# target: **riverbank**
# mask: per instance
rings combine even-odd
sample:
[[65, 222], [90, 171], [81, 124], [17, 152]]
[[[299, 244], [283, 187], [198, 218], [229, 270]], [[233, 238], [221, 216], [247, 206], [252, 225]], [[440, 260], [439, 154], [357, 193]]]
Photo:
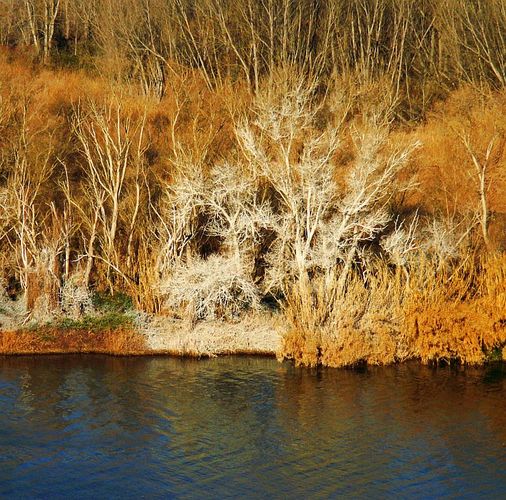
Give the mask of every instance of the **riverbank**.
[[53, 354], [64, 354], [87, 353], [134, 356], [139, 355], [167, 355], [198, 358], [225, 355], [262, 355], [274, 357], [280, 352], [282, 337], [278, 326], [279, 320], [274, 315], [249, 315], [237, 322], [213, 321], [200, 322], [193, 325], [186, 321], [165, 317], [153, 317], [143, 316], [140, 320], [119, 322], [118, 326], [98, 328], [89, 322], [63, 322], [38, 326], [25, 327], [19, 326], [13, 329], [0, 331], [0, 355]]
[[[87, 320], [80, 323], [69, 321], [0, 331], [0, 355], [103, 354], [118, 356], [140, 356], [163, 355], [192, 358], [204, 358], [233, 355], [258, 355], [293, 361], [296, 365], [341, 367], [363, 365], [388, 365], [417, 359], [424, 364], [456, 363], [472, 365], [480, 365], [495, 361], [506, 361], [506, 346], [501, 345], [493, 349], [487, 349], [481, 344], [484, 334], [475, 339], [465, 338], [464, 325], [460, 322], [462, 332], [459, 338], [449, 339], [440, 335], [437, 339], [434, 334], [419, 336], [421, 323], [415, 318], [414, 324], [418, 324], [418, 336], [411, 337], [406, 332], [398, 335], [367, 332], [336, 332], [330, 345], [326, 337], [327, 331], [320, 332], [320, 336], [289, 330], [283, 315], [267, 314], [251, 314], [237, 321], [206, 321], [193, 323], [168, 317], [144, 316], [136, 321], [117, 321], [116, 326], [105, 326], [105, 319], [92, 324]], [[420, 355], [422, 348], [426, 349], [429, 343], [433, 352], [433, 357]], [[472, 346], [473, 356], [467, 358], [463, 355]], [[445, 323], [442, 319], [433, 318], [435, 323]], [[451, 318], [445, 317], [446, 322], [454, 322]]]
[[[88, 309], [59, 306], [51, 310], [38, 305], [30, 310], [24, 295], [15, 300], [5, 297], [0, 312], [0, 354], [106, 353], [116, 355], [169, 355], [200, 358], [234, 354], [266, 355], [293, 361], [296, 365], [338, 367], [365, 365], [388, 365], [416, 359], [425, 364], [447, 364], [478, 365], [506, 359], [506, 256], [502, 255], [450, 269], [436, 268], [432, 262], [420, 260], [412, 264], [408, 278], [401, 271], [378, 265], [365, 281], [359, 273], [351, 273], [344, 291], [339, 289], [338, 281], [322, 282], [318, 280], [296, 282], [285, 300], [278, 309], [270, 309], [263, 305], [236, 315], [231, 314], [198, 319], [193, 315], [167, 310], [165, 314], [149, 314], [136, 309], [126, 294], [94, 294], [90, 300]], [[39, 301], [43, 306], [48, 302], [43, 294]]]
[[99, 332], [91, 330], [73, 329], [63, 329], [51, 327], [42, 327], [36, 330], [24, 330], [4, 331], [0, 332], [0, 355], [24, 355], [73, 354], [83, 353], [96, 354], [123, 355], [145, 355], [150, 354], [142, 336], [136, 331], [125, 329], [110, 329]]
[[232, 354], [268, 354], [306, 366], [386, 365], [414, 359], [426, 363], [480, 364], [503, 358], [506, 344], [506, 185], [500, 173], [506, 164], [506, 92], [501, 88], [484, 94], [464, 85], [411, 123], [383, 83], [340, 76], [322, 79], [293, 67], [273, 68], [254, 90], [235, 78], [205, 89], [197, 74], [177, 70], [164, 95], [154, 100], [126, 82], [111, 87], [96, 76], [67, 71], [39, 71], [0, 55], [0, 88], [14, 92], [0, 92], [1, 157], [0, 204], [5, 212], [0, 227], [0, 354], [95, 352], [115, 354], [169, 354], [199, 357]]

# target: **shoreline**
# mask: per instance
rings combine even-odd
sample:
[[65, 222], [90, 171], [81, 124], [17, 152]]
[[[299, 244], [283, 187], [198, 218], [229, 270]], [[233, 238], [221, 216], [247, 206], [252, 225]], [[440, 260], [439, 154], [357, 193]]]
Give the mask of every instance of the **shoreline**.
[[[208, 348], [198, 350], [199, 341], [203, 342], [209, 338], [199, 338], [199, 329], [188, 330], [185, 335], [186, 345], [173, 331], [167, 330], [164, 334], [180, 347], [164, 348], [149, 347], [145, 332], [138, 329], [111, 329], [100, 331], [77, 329], [51, 329], [46, 326], [38, 328], [0, 331], [0, 358], [13, 357], [83, 355], [100, 355], [114, 357], [166, 357], [195, 360], [222, 357], [253, 357], [274, 358], [281, 362], [286, 361], [299, 365], [294, 360], [282, 355], [282, 342], [280, 334], [273, 331], [273, 337], [278, 343], [277, 347], [267, 348], [226, 345], [222, 342], [212, 350], [204, 343]], [[415, 362], [423, 365], [462, 366], [485, 366], [496, 363], [506, 363], [506, 348], [503, 348], [502, 357], [487, 357], [480, 363], [464, 363], [453, 360], [447, 361], [442, 360], [426, 363], [419, 358], [413, 357], [380, 363], [369, 363], [365, 360], [358, 360], [353, 363], [341, 365], [341, 368], [353, 368], [367, 366], [389, 366]], [[217, 337], [220, 341], [219, 331], [236, 330], [244, 325], [242, 321], [235, 324], [221, 322]], [[200, 336], [203, 330], [207, 333], [213, 325], [203, 324], [200, 330]], [[325, 363], [316, 366], [325, 367]]]
[[62, 356], [102, 356], [114, 358], [166, 358], [201, 361], [208, 360], [215, 358], [227, 358], [231, 357], [244, 358], [255, 358], [274, 359], [281, 363], [287, 362], [299, 368], [312, 369], [348, 369], [381, 368], [410, 364], [415, 364], [423, 366], [436, 367], [442, 368], [449, 367], [472, 368], [484, 368], [488, 366], [501, 365], [506, 365], [506, 358], [487, 360], [480, 364], [462, 363], [458, 362], [444, 363], [439, 364], [435, 362], [428, 363], [424, 363], [419, 359], [412, 358], [386, 363], [381, 365], [358, 362], [354, 364], [337, 367], [322, 365], [313, 366], [297, 365], [292, 359], [280, 359], [277, 354], [272, 352], [250, 351], [235, 351], [225, 352], [215, 355], [197, 354], [185, 353], [173, 351], [148, 351], [124, 353], [120, 352], [96, 350], [77, 351], [57, 350], [49, 351], [23, 352], [0, 352], [0, 360], [7, 358], [18, 358]]
[[57, 354], [104, 354], [114, 356], [165, 356], [191, 358], [208, 358], [227, 355], [277, 357], [281, 349], [282, 339], [276, 324], [276, 318], [270, 315], [253, 315], [235, 322], [227, 321], [208, 321], [192, 325], [188, 322], [166, 317], [148, 317], [136, 324], [125, 324], [120, 326], [105, 328], [63, 327], [56, 324], [36, 325], [26, 328], [17, 325], [12, 328], [0, 330], [0, 356], [50, 355]]
[[122, 353], [120, 352], [96, 350], [77, 351], [67, 350], [48, 350], [46, 351], [31, 351], [9, 352], [0, 352], [0, 358], [7, 357], [51, 356], [78, 355], [101, 355], [115, 357], [166, 357], [186, 359], [209, 359], [219, 357], [248, 357], [277, 358], [276, 353], [271, 352], [251, 351], [231, 351], [213, 356], [184, 353], [173, 351], [149, 351]]
[[[152, 315], [131, 311], [126, 313], [103, 315], [74, 319], [56, 316], [51, 322], [23, 324], [21, 316], [0, 330], [0, 356], [87, 354], [107, 355], [119, 357], [162, 356], [193, 359], [233, 356], [258, 356], [290, 361], [296, 365], [337, 367], [386, 366], [414, 360], [426, 365], [483, 365], [495, 361], [506, 361], [506, 344], [498, 331], [487, 346], [479, 342], [487, 332], [487, 328], [478, 330], [460, 322], [455, 324], [455, 318], [447, 314], [440, 317], [441, 326], [437, 331], [429, 325], [425, 325], [414, 316], [411, 322], [422, 327], [414, 333], [404, 329], [408, 324], [393, 324], [385, 331], [381, 331], [381, 322], [376, 321], [365, 331], [342, 324], [314, 326], [309, 329], [288, 320], [285, 316], [271, 312], [251, 312], [239, 318], [192, 321], [168, 316]], [[447, 321], [452, 330], [446, 327], [442, 321]]]

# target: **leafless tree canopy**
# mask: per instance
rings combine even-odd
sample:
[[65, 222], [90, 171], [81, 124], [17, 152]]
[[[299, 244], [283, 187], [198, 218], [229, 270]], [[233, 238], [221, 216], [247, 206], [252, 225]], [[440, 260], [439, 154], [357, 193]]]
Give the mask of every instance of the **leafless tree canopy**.
[[73, 64], [95, 65], [122, 79], [133, 79], [147, 93], [162, 96], [172, 73], [182, 66], [202, 69], [208, 85], [213, 86], [230, 77], [244, 79], [258, 91], [262, 77], [280, 65], [296, 65], [301, 71], [330, 76], [333, 72], [354, 75], [366, 80], [384, 77], [396, 95], [404, 100], [410, 113], [417, 113], [433, 99], [463, 81], [503, 86], [506, 82], [506, 3], [502, 0], [427, 0], [416, 2], [409, 0], [234, 0], [123, 0], [1, 0], [2, 14], [0, 21], [0, 39], [3, 44], [13, 46], [32, 46], [45, 64], [62, 58]]

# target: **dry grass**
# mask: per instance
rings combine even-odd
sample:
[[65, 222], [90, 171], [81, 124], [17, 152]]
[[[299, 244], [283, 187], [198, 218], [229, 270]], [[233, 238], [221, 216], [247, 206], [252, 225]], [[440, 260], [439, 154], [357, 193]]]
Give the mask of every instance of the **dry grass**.
[[361, 363], [384, 364], [415, 358], [425, 363], [456, 362], [466, 364], [482, 364], [494, 349], [503, 349], [506, 345], [506, 256], [496, 256], [474, 263], [468, 262], [451, 270], [438, 269], [428, 260], [422, 259], [413, 265], [408, 283], [402, 273], [389, 271], [382, 265], [375, 271], [366, 283], [357, 276], [351, 279], [345, 294], [335, 295], [332, 286], [327, 288], [308, 284], [304, 287], [298, 287], [289, 300], [285, 310], [288, 327], [283, 338], [283, 344], [279, 356], [303, 365], [347, 366]]
[[133, 330], [125, 329], [119, 329], [96, 331], [91, 331], [79, 329], [61, 329], [49, 327], [42, 327], [36, 330], [0, 331], [0, 355], [38, 354], [98, 353], [116, 355], [136, 355], [149, 354], [143, 336]]
[[281, 339], [279, 332], [278, 317], [265, 313], [250, 313], [238, 321], [223, 321], [219, 320], [199, 322], [194, 324], [184, 320], [177, 320], [167, 317], [154, 317], [141, 328], [141, 332], [145, 336], [148, 347], [154, 352], [193, 357], [211, 357], [230, 354], [273, 355], [279, 350]]
[[473, 364], [482, 363], [493, 349], [506, 344], [506, 283], [505, 279], [506, 259], [504, 255], [481, 258], [475, 263], [469, 258], [462, 265], [451, 271], [438, 271], [431, 269], [427, 262], [422, 273], [416, 273], [419, 279], [412, 284], [414, 292], [410, 294], [404, 313], [404, 323], [407, 335], [414, 347], [415, 355], [426, 363], [433, 361], [456, 361]]
[[399, 318], [402, 294], [402, 286], [400, 273], [393, 277], [389, 276], [385, 268], [379, 268], [377, 276], [371, 277], [367, 286], [359, 276], [352, 276], [345, 291], [338, 289], [335, 281], [326, 284], [323, 280], [296, 286], [287, 303], [284, 313], [287, 321], [288, 329], [283, 339], [283, 345], [278, 357], [292, 359], [297, 364], [315, 366], [320, 364], [335, 367], [346, 366], [364, 362], [372, 364], [384, 364], [396, 361], [400, 357], [407, 358], [402, 340]]

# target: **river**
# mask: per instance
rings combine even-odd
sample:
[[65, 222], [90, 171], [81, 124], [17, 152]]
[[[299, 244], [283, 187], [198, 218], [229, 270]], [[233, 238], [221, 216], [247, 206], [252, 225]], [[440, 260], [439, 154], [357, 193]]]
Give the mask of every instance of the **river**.
[[506, 498], [506, 365], [461, 369], [423, 367], [415, 363], [363, 370], [305, 369], [263, 358], [234, 357], [205, 360], [186, 360], [159, 357], [129, 358], [86, 356], [0, 357], [0, 498], [207, 498], [252, 497], [259, 498], [412, 497]]

